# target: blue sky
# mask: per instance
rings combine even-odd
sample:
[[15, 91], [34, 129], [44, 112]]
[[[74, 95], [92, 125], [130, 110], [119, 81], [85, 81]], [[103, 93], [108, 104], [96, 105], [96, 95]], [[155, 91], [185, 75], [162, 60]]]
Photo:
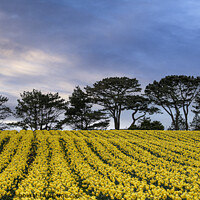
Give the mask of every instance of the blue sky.
[[[159, 80], [167, 75], [181, 74], [188, 75], [199, 76], [200, 52], [200, 2], [197, 0], [170, 0], [166, 1], [154, 0], [151, 1], [145, 0], [45, 0], [0, 0], [0, 94], [9, 97], [9, 106], [14, 108], [20, 93], [34, 88], [46, 92], [58, 92], [63, 98], [67, 99], [77, 84], [82, 88], [106, 77], [117, 76], [125, 76], [138, 79], [143, 88], [154, 80]], [[121, 128], [125, 128], [129, 126], [131, 122], [131, 117], [130, 112], [124, 112], [122, 116]], [[158, 115], [151, 118], [159, 120], [166, 126], [170, 125], [170, 118], [166, 115]]]

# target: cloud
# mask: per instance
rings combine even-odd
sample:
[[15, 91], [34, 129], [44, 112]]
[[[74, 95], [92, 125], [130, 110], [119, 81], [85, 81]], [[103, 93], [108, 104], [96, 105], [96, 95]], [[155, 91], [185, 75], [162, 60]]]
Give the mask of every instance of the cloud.
[[40, 50], [31, 50], [26, 52], [22, 55], [24, 60], [26, 60], [30, 62], [34, 62], [41, 63], [45, 64], [53, 62], [59, 63], [63, 63], [65, 60], [59, 56], [55, 56], [55, 55], [48, 54]]
[[46, 68], [45, 66], [37, 65], [23, 61], [14, 61], [16, 60], [9, 61], [1, 59], [0, 60], [1, 73], [2, 75], [11, 76], [20, 76], [22, 77], [26, 75], [36, 76], [41, 74], [42, 73], [46, 73]]
[[53, 63], [63, 63], [66, 61], [61, 56], [50, 54], [52, 53], [47, 53], [39, 49], [35, 49], [33, 48], [31, 49], [25, 46], [21, 45], [5, 39], [1, 39], [0, 42], [1, 49], [0, 50], [0, 67], [1, 69], [0, 74], [7, 76], [16, 76], [25, 75], [36, 76], [42, 74], [47, 73], [48, 69], [48, 65], [52, 64]]

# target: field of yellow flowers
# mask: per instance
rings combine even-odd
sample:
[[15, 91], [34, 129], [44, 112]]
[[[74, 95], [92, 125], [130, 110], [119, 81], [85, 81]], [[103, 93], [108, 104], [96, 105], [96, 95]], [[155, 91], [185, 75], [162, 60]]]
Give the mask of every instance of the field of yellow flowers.
[[0, 131], [0, 199], [26, 200], [33, 199], [45, 200], [64, 199], [70, 200], [74, 199], [85, 200], [95, 199], [104, 200], [132, 200], [136, 199], [147, 200], [155, 199], [200, 200], [200, 132], [190, 131], [132, 131], [128, 130], [90, 131], [37, 131], [23, 130], [19, 132], [15, 131]]

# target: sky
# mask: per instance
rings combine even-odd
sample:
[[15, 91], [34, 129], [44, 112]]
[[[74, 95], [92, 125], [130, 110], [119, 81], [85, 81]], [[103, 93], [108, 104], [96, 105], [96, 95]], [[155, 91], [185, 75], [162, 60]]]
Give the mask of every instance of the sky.
[[[136, 78], [144, 89], [147, 85], [168, 75], [185, 75], [200, 76], [200, 50], [200, 1], [196, 0], [170, 0], [166, 1], [154, 0], [61, 0], [0, 0], [0, 95], [7, 96], [9, 100], [7, 105], [14, 109], [20, 96], [23, 91], [32, 91], [33, 88], [46, 92], [59, 92], [60, 96], [67, 100], [78, 84], [82, 89], [87, 85], [92, 86], [93, 83], [107, 77], [119, 77], [126, 76], [130, 78]], [[131, 111], [122, 113], [121, 128], [127, 128], [131, 123]], [[165, 114], [152, 116], [152, 120], [160, 120], [166, 127], [170, 125], [170, 118]], [[109, 128], [113, 128], [112, 120]]]

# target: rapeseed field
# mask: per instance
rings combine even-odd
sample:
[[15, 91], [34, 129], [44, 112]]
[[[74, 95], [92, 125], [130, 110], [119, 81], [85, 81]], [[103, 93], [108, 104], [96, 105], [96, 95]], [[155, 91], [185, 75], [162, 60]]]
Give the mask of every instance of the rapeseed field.
[[137, 199], [146, 200], [157, 199], [196, 200], [200, 199], [200, 132], [194, 131], [146, 131], [114, 130], [102, 131], [98, 130], [88, 131], [37, 131], [23, 130], [19, 132], [15, 131], [0, 131], [0, 199], [27, 200], [31, 199], [46, 200], [62, 199], [71, 200], [75, 199], [84, 200], [132, 200]]

